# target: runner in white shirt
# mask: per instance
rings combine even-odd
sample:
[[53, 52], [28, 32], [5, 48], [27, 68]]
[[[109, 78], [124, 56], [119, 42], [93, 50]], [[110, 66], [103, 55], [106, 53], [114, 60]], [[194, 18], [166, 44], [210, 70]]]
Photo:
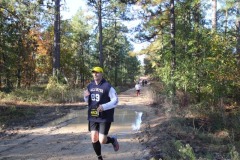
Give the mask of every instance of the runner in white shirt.
[[135, 86], [136, 91], [136, 95], [139, 96], [140, 94], [141, 86], [139, 82], [137, 82], [137, 84]]

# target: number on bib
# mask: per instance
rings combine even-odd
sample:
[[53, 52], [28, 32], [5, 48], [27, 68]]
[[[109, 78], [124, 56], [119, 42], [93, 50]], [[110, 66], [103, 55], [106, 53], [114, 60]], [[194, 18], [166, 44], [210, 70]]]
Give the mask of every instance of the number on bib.
[[98, 94], [91, 94], [91, 100], [94, 101], [99, 102], [100, 100], [100, 95]]

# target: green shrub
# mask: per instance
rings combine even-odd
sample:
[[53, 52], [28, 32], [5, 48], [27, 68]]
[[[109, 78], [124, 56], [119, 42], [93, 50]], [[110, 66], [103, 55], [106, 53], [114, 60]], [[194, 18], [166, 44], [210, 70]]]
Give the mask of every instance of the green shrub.
[[64, 103], [69, 102], [67, 103], [73, 102], [77, 102], [81, 101], [81, 97], [83, 97], [83, 90], [81, 89], [71, 89], [69, 85], [67, 84], [59, 83], [59, 82], [56, 78], [52, 77], [53, 78], [50, 78], [49, 82], [46, 87], [44, 92], [45, 100], [49, 101], [50, 102]]
[[184, 147], [180, 141], [176, 141], [175, 144], [176, 147], [180, 154], [180, 155], [183, 159], [196, 160], [196, 158], [194, 152], [192, 148], [189, 144], [186, 144]]
[[66, 96], [67, 91], [69, 88], [69, 86], [65, 84], [59, 83], [56, 77], [52, 77], [50, 78], [45, 90], [44, 94], [46, 98], [47, 101], [50, 101], [63, 102], [64, 98], [65, 94]]
[[235, 146], [233, 146], [230, 152], [231, 160], [239, 160], [240, 158], [239, 154], [236, 150]]

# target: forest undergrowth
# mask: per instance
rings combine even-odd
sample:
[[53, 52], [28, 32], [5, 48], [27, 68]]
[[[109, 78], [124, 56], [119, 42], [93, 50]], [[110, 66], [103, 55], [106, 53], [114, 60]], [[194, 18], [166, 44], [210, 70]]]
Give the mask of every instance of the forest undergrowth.
[[151, 145], [151, 150], [152, 160], [156, 159], [173, 160], [226, 160], [239, 160], [240, 146], [240, 109], [238, 105], [230, 106], [229, 104], [222, 101], [218, 102], [216, 106], [212, 105], [208, 102], [196, 103], [192, 97], [187, 93], [177, 91], [176, 97], [173, 100], [167, 97], [164, 90], [164, 87], [161, 83], [155, 82], [151, 84], [152, 95], [154, 99], [153, 107], [157, 110], [155, 114], [161, 116], [163, 113], [167, 118], [167, 120], [153, 127], [149, 127], [145, 132], [151, 136], [146, 143], [147, 145]]

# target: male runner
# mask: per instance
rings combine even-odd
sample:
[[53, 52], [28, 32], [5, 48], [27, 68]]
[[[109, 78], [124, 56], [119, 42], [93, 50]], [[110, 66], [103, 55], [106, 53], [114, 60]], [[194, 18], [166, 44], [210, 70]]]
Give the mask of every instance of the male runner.
[[98, 160], [103, 160], [103, 158], [101, 154], [101, 144], [106, 144], [110, 143], [112, 144], [115, 151], [119, 151], [119, 145], [116, 137], [112, 137], [108, 136], [108, 133], [110, 129], [111, 124], [114, 120], [114, 109], [117, 105], [118, 103], [118, 99], [117, 94], [115, 90], [103, 77], [103, 69], [100, 67], [93, 67], [92, 72], [93, 78], [94, 80], [88, 84], [87, 89], [84, 93], [84, 98], [85, 102], [88, 102], [88, 112], [89, 130], [91, 133], [91, 137], [93, 148], [95, 152], [98, 157]]

